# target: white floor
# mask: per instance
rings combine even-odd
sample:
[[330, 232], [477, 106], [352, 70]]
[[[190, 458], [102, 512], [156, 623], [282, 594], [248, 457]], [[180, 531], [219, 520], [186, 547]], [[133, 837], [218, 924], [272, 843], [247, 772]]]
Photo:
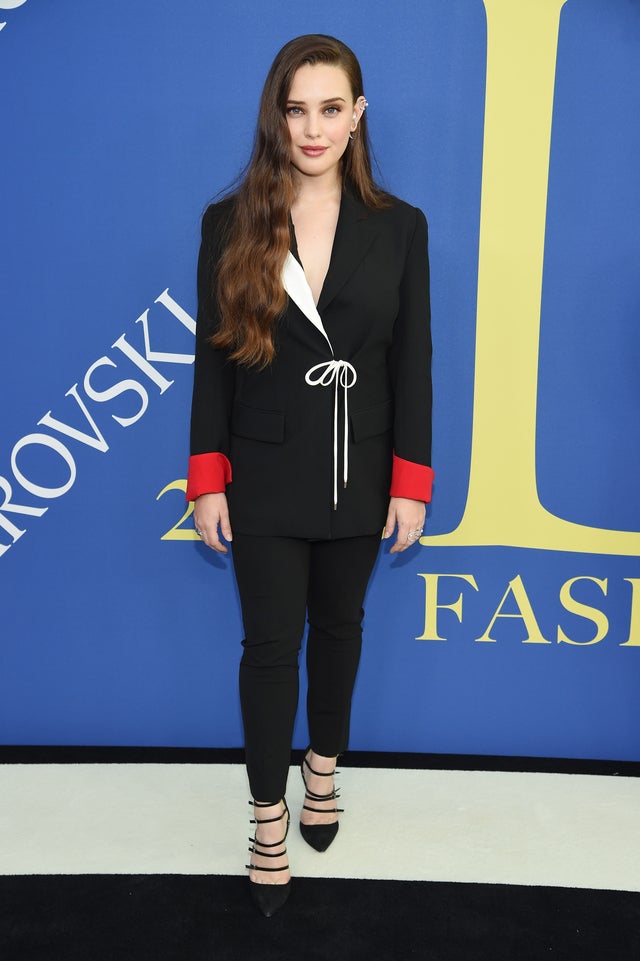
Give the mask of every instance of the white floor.
[[[355, 877], [526, 884], [640, 891], [640, 778], [523, 773], [363, 769], [344, 768], [340, 779], [344, 811], [338, 838], [326, 854], [319, 855], [302, 842], [295, 824], [303, 797], [299, 770], [290, 771], [288, 800], [292, 815], [289, 849], [291, 868], [296, 876]], [[243, 874], [251, 817], [244, 769], [238, 765], [171, 764], [19, 765], [0, 765], [0, 874]]]

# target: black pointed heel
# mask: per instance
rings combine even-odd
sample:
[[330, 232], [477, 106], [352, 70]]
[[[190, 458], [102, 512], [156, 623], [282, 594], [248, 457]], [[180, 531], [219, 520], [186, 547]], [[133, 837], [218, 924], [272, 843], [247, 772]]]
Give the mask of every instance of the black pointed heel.
[[[337, 835], [339, 827], [339, 823], [337, 819], [334, 823], [324, 824], [307, 825], [300, 822], [300, 832], [304, 840], [317, 851], [321, 853], [327, 850]], [[307, 759], [307, 755], [310, 749], [308, 747], [301, 765], [301, 773], [305, 789], [305, 801], [318, 802], [335, 801], [339, 800], [339, 793], [335, 788], [327, 794], [321, 795], [309, 791], [305, 776], [305, 766], [314, 775], [318, 776], [331, 777], [336, 774], [336, 770], [329, 772], [316, 772], [310, 765]], [[303, 809], [319, 813], [342, 813], [343, 809], [335, 807], [329, 809], [314, 807], [304, 803]]]
[[[253, 838], [248, 838], [252, 845], [249, 849], [250, 853], [269, 858], [283, 857], [286, 853], [286, 842], [290, 821], [290, 814], [285, 799], [283, 799], [284, 808], [281, 815], [273, 818], [261, 819], [251, 819], [251, 823], [256, 825], [256, 830]], [[291, 879], [285, 884], [261, 884], [250, 880], [250, 890], [254, 903], [265, 917], [271, 917], [285, 904], [289, 896], [291, 888]], [[287, 818], [284, 836], [279, 842], [265, 843], [257, 840], [257, 825], [265, 823], [273, 823]], [[246, 865], [247, 869], [264, 872], [273, 872], [289, 870], [288, 862], [284, 867], [260, 867], [251, 863]], [[248, 801], [257, 808], [272, 807], [273, 803]], [[266, 850], [273, 848], [283, 848], [278, 851]]]

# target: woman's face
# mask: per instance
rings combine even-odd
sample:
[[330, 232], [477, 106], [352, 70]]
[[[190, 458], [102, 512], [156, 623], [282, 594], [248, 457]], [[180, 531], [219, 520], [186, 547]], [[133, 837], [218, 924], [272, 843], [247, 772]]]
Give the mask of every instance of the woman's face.
[[349, 142], [349, 135], [356, 127], [363, 110], [362, 97], [355, 104], [346, 72], [339, 66], [319, 63], [314, 65], [305, 64], [296, 71], [286, 105], [286, 117], [291, 139], [291, 161], [298, 174], [307, 177], [326, 177], [339, 179], [341, 158]]

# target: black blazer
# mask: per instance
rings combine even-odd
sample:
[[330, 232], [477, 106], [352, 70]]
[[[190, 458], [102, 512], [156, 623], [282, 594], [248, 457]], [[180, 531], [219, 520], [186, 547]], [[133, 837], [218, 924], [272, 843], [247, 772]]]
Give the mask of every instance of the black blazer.
[[[346, 537], [381, 531], [386, 517], [392, 473], [400, 465], [394, 493], [429, 499], [406, 487], [407, 468], [421, 476], [430, 462], [431, 429], [431, 355], [427, 226], [423, 212], [400, 201], [374, 212], [345, 191], [342, 199], [330, 264], [317, 308], [331, 345], [291, 298], [277, 329], [275, 361], [263, 371], [230, 363], [223, 351], [213, 349], [207, 340], [219, 320], [212, 281], [233, 199], [209, 207], [204, 215], [198, 271], [198, 308], [191, 432], [191, 455], [222, 453], [230, 460], [234, 478], [227, 488], [232, 528], [239, 533], [314, 538]], [[338, 388], [337, 433], [334, 425], [335, 384], [311, 386], [306, 379], [308, 370], [331, 359], [349, 361], [358, 379], [348, 390], [348, 486], [343, 488], [344, 388]], [[190, 482], [191, 497], [222, 487], [208, 486], [201, 473], [207, 457], [191, 457], [199, 467], [197, 482]], [[337, 450], [338, 498], [334, 508], [334, 432]], [[292, 229], [292, 254], [298, 256]]]

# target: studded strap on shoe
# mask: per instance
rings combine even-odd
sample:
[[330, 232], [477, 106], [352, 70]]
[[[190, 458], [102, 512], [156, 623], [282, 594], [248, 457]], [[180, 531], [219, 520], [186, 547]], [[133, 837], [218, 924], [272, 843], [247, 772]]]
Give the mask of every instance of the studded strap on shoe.
[[[334, 787], [332, 791], [323, 795], [312, 792], [308, 789], [306, 779], [304, 775], [304, 765], [313, 775], [323, 777], [331, 777], [339, 772], [335, 770], [328, 772], [318, 772], [313, 769], [309, 763], [305, 754], [301, 771], [305, 789], [305, 801], [317, 802], [336, 801], [340, 799], [340, 795], [339, 790]], [[317, 813], [344, 813], [344, 810], [337, 807], [329, 808], [322, 808], [312, 807], [303, 802], [303, 809]]]
[[[250, 819], [250, 823], [256, 825], [276, 822], [286, 818], [285, 836], [279, 841], [269, 843], [258, 840], [257, 835], [257, 827], [254, 836], [248, 839], [252, 846], [248, 848], [249, 852], [265, 858], [273, 858], [282, 857], [287, 854], [286, 845], [290, 821], [289, 811], [285, 800], [283, 799], [284, 808], [280, 815], [272, 818], [259, 819], [259, 818]], [[264, 872], [274, 872], [285, 871], [289, 869], [288, 862], [285, 866], [273, 867], [262, 867], [252, 863], [245, 865], [247, 869]], [[248, 801], [248, 803], [257, 808], [273, 807], [273, 803]], [[267, 849], [283, 846], [283, 850], [276, 852], [267, 851]]]
[[303, 760], [303, 764], [308, 768], [310, 772], [316, 776], [325, 777], [331, 777], [332, 775], [341, 773], [334, 768], [334, 770], [330, 772], [318, 772], [313, 769], [309, 763], [306, 753]]

